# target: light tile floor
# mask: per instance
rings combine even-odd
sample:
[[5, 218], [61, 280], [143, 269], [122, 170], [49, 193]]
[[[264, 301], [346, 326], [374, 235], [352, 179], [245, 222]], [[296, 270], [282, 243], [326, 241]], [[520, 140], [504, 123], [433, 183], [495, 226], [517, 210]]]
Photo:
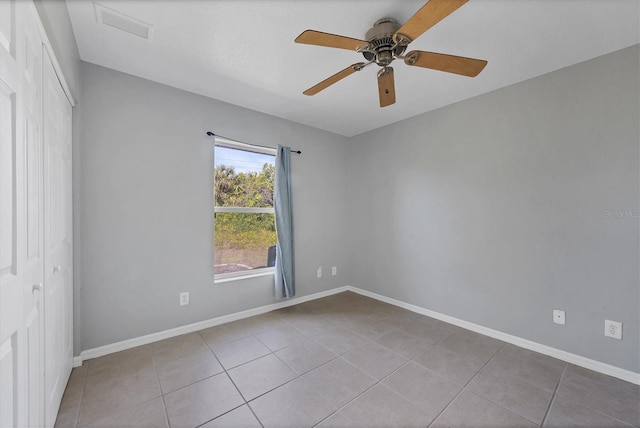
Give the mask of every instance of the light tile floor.
[[55, 427], [296, 427], [547, 427], [640, 427], [640, 387], [380, 302], [349, 292], [344, 293], [90, 360], [72, 371]]

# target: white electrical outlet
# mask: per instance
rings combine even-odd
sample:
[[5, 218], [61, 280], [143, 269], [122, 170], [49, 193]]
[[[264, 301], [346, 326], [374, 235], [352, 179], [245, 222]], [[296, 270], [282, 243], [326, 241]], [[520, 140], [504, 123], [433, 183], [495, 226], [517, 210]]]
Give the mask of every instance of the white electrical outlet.
[[561, 310], [553, 310], [553, 321], [554, 323], [564, 325], [565, 323], [565, 311]]
[[337, 275], [337, 268], [338, 267], [334, 266], [332, 268], [332, 274], [333, 276]]
[[317, 278], [321, 278], [322, 276], [322, 266], [319, 266], [317, 270]]
[[604, 331], [605, 336], [610, 337], [621, 340], [622, 338], [622, 324], [623, 323], [609, 320], [605, 320], [605, 333]]
[[179, 302], [180, 302], [180, 306], [188, 305], [189, 303], [189, 292], [181, 292]]

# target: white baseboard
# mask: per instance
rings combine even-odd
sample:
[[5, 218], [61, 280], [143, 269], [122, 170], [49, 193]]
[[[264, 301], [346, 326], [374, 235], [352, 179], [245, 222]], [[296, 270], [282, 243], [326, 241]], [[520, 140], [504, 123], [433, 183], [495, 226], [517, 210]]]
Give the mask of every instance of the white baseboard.
[[169, 338], [197, 331], [222, 324], [266, 313], [275, 310], [321, 298], [340, 293], [349, 290], [348, 285], [300, 297], [295, 297], [291, 299], [263, 306], [202, 321], [122, 341], [82, 351], [79, 356], [74, 356], [73, 366], [78, 367], [82, 365], [83, 361], [117, 352]]
[[82, 366], [83, 361], [146, 344], [230, 322], [269, 312], [275, 310], [336, 294], [346, 291], [350, 291], [424, 315], [515, 345], [527, 349], [546, 355], [604, 374], [640, 385], [640, 374], [545, 345], [443, 314], [418, 306], [355, 287], [347, 285], [341, 287], [259, 307], [155, 333], [83, 351], [79, 356], [74, 357], [74, 367]]
[[607, 364], [565, 351], [515, 336], [496, 330], [443, 314], [369, 291], [350, 286], [349, 285], [348, 290], [377, 300], [397, 306], [410, 311], [431, 317], [505, 342], [552, 357], [604, 374], [629, 382], [640, 385], [640, 373], [634, 372]]

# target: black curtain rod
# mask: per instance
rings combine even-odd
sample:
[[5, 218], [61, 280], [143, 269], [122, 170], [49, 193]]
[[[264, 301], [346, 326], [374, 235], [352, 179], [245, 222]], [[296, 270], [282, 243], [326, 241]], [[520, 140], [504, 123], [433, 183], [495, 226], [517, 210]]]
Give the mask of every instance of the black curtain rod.
[[[259, 147], [271, 149], [275, 149], [272, 147], [264, 146], [260, 145], [245, 143], [238, 141], [234, 139], [230, 138], [217, 134], [214, 133], [210, 131], [206, 131], [206, 135], [214, 137], [218, 136], [218, 137], [222, 138], [239, 143], [247, 144]], [[293, 150], [292, 148], [291, 152], [294, 153], [300, 154], [303, 153], [299, 150]]]

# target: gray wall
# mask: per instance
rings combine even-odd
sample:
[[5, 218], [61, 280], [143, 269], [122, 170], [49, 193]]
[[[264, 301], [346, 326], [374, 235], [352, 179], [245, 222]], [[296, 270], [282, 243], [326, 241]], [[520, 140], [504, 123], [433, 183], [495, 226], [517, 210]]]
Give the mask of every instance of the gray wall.
[[[349, 220], [353, 285], [458, 318], [633, 371], [639, 372], [639, 187], [639, 47], [629, 48], [352, 138], [349, 143]], [[603, 336], [605, 318], [623, 322], [623, 341], [617, 341]], [[566, 310], [566, 326], [552, 323], [552, 309]], [[632, 216], [608, 217], [607, 213], [632, 212]]]
[[[82, 175], [80, 185], [81, 211], [80, 224], [82, 284], [81, 343], [79, 351], [267, 304], [273, 303], [273, 278], [266, 277], [214, 285], [212, 228], [213, 206], [213, 140], [204, 134], [209, 130], [246, 142], [275, 147], [279, 143], [303, 150], [303, 155], [293, 155], [293, 178], [297, 297], [347, 284], [348, 267], [342, 262], [347, 259], [346, 200], [346, 138], [172, 88], [94, 65], [83, 63], [81, 102], [82, 106], [81, 155]], [[316, 267], [338, 265], [338, 275], [316, 279]], [[180, 291], [190, 291], [191, 305], [179, 307]]]

